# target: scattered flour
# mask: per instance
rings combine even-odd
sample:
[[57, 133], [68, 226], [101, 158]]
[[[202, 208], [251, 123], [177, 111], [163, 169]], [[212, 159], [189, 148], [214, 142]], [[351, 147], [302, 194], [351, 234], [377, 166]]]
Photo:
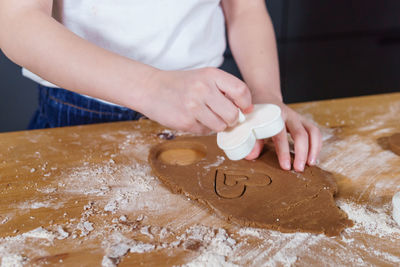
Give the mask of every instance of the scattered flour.
[[254, 228], [246, 227], [239, 229], [238, 234], [241, 236], [250, 236], [258, 238], [262, 238], [261, 237], [260, 233], [262, 230]]
[[355, 225], [354, 227], [346, 229], [345, 231], [350, 233], [353, 232], [363, 232], [369, 235], [377, 236], [379, 238], [400, 239], [400, 227], [396, 227], [396, 223], [391, 216], [391, 205], [387, 204], [379, 208], [375, 208], [371, 207], [367, 208], [364, 206], [350, 202], [344, 201], [338, 201], [338, 206], [347, 213], [350, 219], [354, 221]]
[[[176, 237], [176, 240], [171, 242], [161, 242], [147, 243], [127, 237], [117, 232], [112, 234], [107, 240], [103, 241], [103, 246], [105, 249], [105, 255], [102, 261], [102, 266], [106, 267], [115, 266], [119, 263], [122, 257], [128, 253], [144, 253], [160, 249], [181, 247], [188, 250], [196, 251], [200, 254], [189, 263], [183, 266], [238, 266], [226, 259], [229, 256], [233, 256], [234, 249], [237, 242], [227, 234], [225, 230], [221, 228], [213, 228], [200, 225], [196, 225], [189, 228], [182, 234]], [[165, 236], [166, 229], [162, 227], [156, 234], [158, 238], [162, 241], [162, 236]], [[148, 226], [143, 226], [140, 232], [148, 232]]]
[[118, 203], [116, 200], [112, 200], [110, 201], [105, 205], [104, 210], [107, 211], [108, 211], [114, 214], [117, 211]]
[[50, 188], [38, 188], [36, 189], [37, 191], [42, 193], [47, 194], [53, 193], [57, 191], [57, 188], [53, 187], [48, 187]]
[[209, 164], [203, 167], [206, 169], [209, 169], [213, 167], [217, 167], [221, 165], [225, 160], [225, 157], [223, 156], [217, 156], [217, 158], [216, 162]]
[[34, 255], [41, 256], [46, 255], [46, 251], [42, 248], [48, 247], [53, 245], [53, 242], [57, 235], [47, 230], [42, 227], [37, 228], [25, 233], [11, 237], [0, 238], [0, 267], [14, 267], [24, 266], [30, 260], [24, 256], [28, 252], [33, 252]]
[[140, 229], [140, 233], [150, 238], [151, 239], [155, 238], [154, 237], [149, 231], [150, 226], [145, 226]]
[[[142, 207], [137, 205], [144, 202], [143, 194], [154, 190], [154, 186], [159, 184], [158, 180], [150, 174], [150, 167], [134, 162], [130, 165], [120, 165], [113, 164], [109, 163], [93, 166], [89, 165], [73, 169], [64, 174], [67, 178], [64, 186], [58, 189], [59, 193], [79, 194], [101, 196], [107, 201], [104, 205], [104, 210], [113, 214], [120, 210], [131, 210], [134, 208], [141, 209]], [[154, 204], [161, 205], [163, 204], [152, 201], [145, 204], [146, 205]]]
[[[343, 140], [339, 140], [325, 147], [321, 153], [319, 166], [323, 169], [344, 175], [345, 176], [354, 180], [363, 179], [367, 176], [373, 179], [378, 175], [389, 171], [394, 172], [400, 170], [400, 166], [394, 169], [395, 163], [397, 157], [393, 152], [382, 150], [376, 141], [363, 139], [356, 135], [353, 135]], [[379, 168], [370, 168], [374, 166], [379, 166]]]
[[69, 233], [64, 230], [62, 226], [58, 226], [57, 231], [58, 234], [57, 239], [62, 240], [68, 237], [69, 237]]
[[91, 222], [85, 221], [84, 223], [83, 221], [83, 226], [87, 232], [90, 232], [94, 230], [93, 224]]
[[7, 216], [3, 217], [0, 217], [0, 225], [7, 223], [7, 222], [11, 219]]
[[22, 256], [17, 254], [9, 254], [4, 256], [3, 256], [0, 263], [1, 263], [0, 267], [20, 267], [24, 266], [24, 263], [26, 259]]
[[53, 241], [56, 236], [54, 234], [47, 230], [42, 227], [39, 227], [35, 229], [30, 231], [23, 234], [22, 235], [23, 237], [28, 238], [46, 239], [50, 241]]
[[147, 243], [127, 238], [120, 233], [113, 233], [108, 240], [103, 241], [103, 246], [105, 249], [105, 256], [103, 257], [102, 264], [103, 267], [112, 267], [116, 266], [120, 261], [121, 257], [122, 257], [129, 252], [134, 253], [143, 253], [151, 251], [157, 247], [153, 244]]
[[227, 259], [229, 257], [234, 258], [234, 249], [236, 241], [227, 234], [226, 230], [222, 229], [223, 228], [214, 229], [200, 225], [196, 225], [187, 229], [186, 233], [177, 238], [182, 241], [184, 247], [189, 242], [189, 247], [196, 243], [195, 247], [199, 246], [200, 255], [194, 259], [190, 262], [184, 265], [189, 267], [200, 266], [238, 266]]
[[202, 254], [196, 258], [192, 261], [182, 266], [189, 267], [219, 267], [223, 266], [228, 267], [233, 267], [240, 266], [226, 261], [226, 257], [218, 254], [211, 251], [206, 251], [206, 252]]
[[23, 210], [39, 209], [42, 208], [58, 209], [63, 206], [63, 202], [59, 201], [56, 202], [52, 200], [49, 200], [45, 201], [29, 201], [22, 203], [18, 205], [18, 209]]

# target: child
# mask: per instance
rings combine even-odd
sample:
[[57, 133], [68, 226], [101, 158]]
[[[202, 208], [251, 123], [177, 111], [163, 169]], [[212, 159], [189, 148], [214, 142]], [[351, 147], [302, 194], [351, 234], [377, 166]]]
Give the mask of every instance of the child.
[[[0, 47], [11, 60], [24, 67], [22, 74], [40, 83], [40, 106], [30, 128], [40, 128], [109, 121], [136, 119], [142, 114], [170, 128], [197, 133], [206, 133], [210, 131], [221, 131], [237, 122], [238, 108], [245, 112], [251, 112], [253, 103], [274, 103], [281, 107], [286, 129], [273, 138], [281, 167], [287, 170], [291, 169], [287, 130], [294, 139], [295, 154], [294, 167], [295, 171], [303, 171], [305, 164], [314, 165], [321, 147], [321, 135], [318, 128], [283, 103], [280, 88], [277, 53], [272, 25], [263, 0], [87, 0], [83, 1], [53, 0], [0, 0]], [[225, 47], [225, 23], [232, 52], [246, 83], [216, 68], [222, 64]], [[259, 141], [247, 159], [257, 159], [263, 144]]]

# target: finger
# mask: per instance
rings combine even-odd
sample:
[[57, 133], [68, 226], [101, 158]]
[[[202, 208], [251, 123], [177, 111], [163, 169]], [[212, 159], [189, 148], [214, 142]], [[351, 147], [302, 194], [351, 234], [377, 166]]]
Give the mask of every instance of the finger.
[[227, 125], [225, 122], [205, 105], [202, 105], [199, 109], [195, 114], [196, 119], [203, 125], [212, 130], [216, 132], [220, 132], [226, 129]]
[[192, 133], [202, 135], [206, 135], [211, 133], [210, 129], [206, 127], [202, 124], [199, 122], [197, 122], [193, 124], [190, 131]]
[[237, 123], [238, 119], [239, 113], [238, 107], [235, 104], [222, 94], [220, 90], [215, 90], [214, 93], [209, 95], [206, 100], [206, 103], [211, 110], [217, 115], [229, 126], [233, 126]]
[[308, 121], [303, 121], [303, 125], [307, 132], [308, 132], [309, 140], [309, 150], [307, 162], [309, 166], [315, 165], [320, 151], [322, 147], [322, 136], [320, 130], [312, 123]]
[[250, 154], [245, 157], [246, 160], [253, 160], [257, 158], [260, 154], [263, 148], [264, 144], [263, 140], [257, 140], [253, 149], [250, 153]]
[[301, 172], [303, 171], [308, 157], [308, 149], [309, 145], [308, 138], [308, 134], [302, 124], [299, 120], [289, 120], [287, 123], [288, 130], [290, 133], [294, 141], [295, 155], [294, 163], [293, 165], [295, 170]]
[[287, 133], [286, 129], [284, 128], [279, 134], [273, 137], [272, 136], [273, 143], [274, 141], [275, 148], [281, 168], [285, 170], [290, 170], [291, 168], [291, 160], [288, 140]]
[[254, 108], [254, 107], [253, 103], [250, 107], [244, 110], [242, 110], [243, 113], [248, 114], [252, 112], [253, 112]]
[[[177, 129], [185, 132], [197, 134], [201, 134], [202, 135], [210, 133], [210, 129], [209, 129], [196, 120], [195, 119], [185, 120], [185, 118], [181, 118], [180, 120], [181, 124]], [[164, 125], [170, 128], [175, 128], [176, 126], [176, 121], [173, 121], [172, 123]], [[177, 116], [179, 122], [179, 116]]]
[[251, 107], [252, 103], [252, 99], [250, 90], [244, 82], [232, 75], [225, 72], [221, 72], [221, 75], [217, 75], [215, 79], [215, 83], [216, 87], [232, 99], [233, 102], [242, 110], [246, 110]]

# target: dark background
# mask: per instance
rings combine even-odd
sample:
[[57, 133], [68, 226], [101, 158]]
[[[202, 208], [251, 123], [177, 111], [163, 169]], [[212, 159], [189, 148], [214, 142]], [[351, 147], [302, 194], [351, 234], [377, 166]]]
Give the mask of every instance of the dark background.
[[[400, 92], [400, 1], [394, 0], [333, 0], [329, 1], [311, 0], [267, 0], [267, 5], [274, 24], [277, 37], [281, 72], [282, 91], [286, 103], [392, 92]], [[37, 104], [37, 96], [36, 85], [31, 81], [21, 76], [19, 67], [8, 60], [1, 52], [0, 54], [0, 132], [21, 130], [25, 129]], [[226, 59], [222, 68], [236, 75], [240, 75], [228, 49], [226, 53]]]

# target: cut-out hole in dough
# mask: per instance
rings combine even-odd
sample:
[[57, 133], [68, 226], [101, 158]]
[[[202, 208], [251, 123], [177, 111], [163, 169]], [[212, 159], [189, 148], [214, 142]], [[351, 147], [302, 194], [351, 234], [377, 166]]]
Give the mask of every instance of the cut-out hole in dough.
[[206, 154], [206, 150], [202, 145], [193, 143], [182, 142], [174, 145], [173, 147], [165, 146], [159, 153], [157, 158], [162, 162], [166, 164], [171, 165], [185, 166], [193, 164], [199, 161], [204, 158], [205, 158]]
[[400, 156], [400, 133], [393, 134], [395, 135], [390, 136], [388, 140], [390, 148], [393, 152]]

